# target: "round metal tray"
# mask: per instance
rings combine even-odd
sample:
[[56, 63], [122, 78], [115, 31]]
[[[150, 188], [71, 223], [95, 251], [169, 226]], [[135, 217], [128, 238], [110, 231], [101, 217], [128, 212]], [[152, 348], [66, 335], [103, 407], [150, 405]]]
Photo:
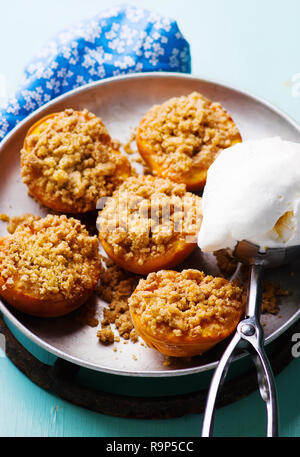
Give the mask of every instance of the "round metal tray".
[[[40, 118], [50, 113], [68, 108], [81, 109], [86, 108], [102, 118], [112, 137], [126, 143], [145, 112], [154, 104], [160, 103], [173, 96], [178, 96], [197, 91], [215, 101], [219, 101], [232, 115], [240, 130], [243, 140], [275, 136], [280, 136], [284, 139], [300, 142], [300, 129], [295, 122], [269, 104], [253, 96], [229, 87], [187, 75], [168, 73], [143, 73], [112, 78], [87, 85], [61, 96], [45, 105], [21, 122], [4, 140], [0, 146], [0, 212], [14, 217], [28, 212], [38, 215], [47, 215], [47, 210], [41, 207], [27, 195], [27, 188], [21, 181], [19, 153], [26, 133], [29, 127]], [[74, 313], [64, 317], [52, 319], [39, 319], [19, 313], [3, 302], [0, 302], [0, 309], [6, 318], [27, 337], [40, 346], [59, 357], [84, 367], [104, 372], [130, 376], [174, 376], [191, 374], [211, 369], [216, 366], [226, 342], [220, 344], [202, 356], [177, 361], [169, 366], [164, 366], [164, 357], [156, 351], [137, 343], [116, 342], [117, 352], [113, 352], [113, 347], [100, 344], [96, 336], [97, 329], [81, 323], [74, 317]], [[300, 275], [300, 260], [285, 267], [267, 272], [268, 279], [289, 290], [290, 294], [282, 298], [278, 315], [266, 314], [262, 317], [267, 344], [277, 338], [299, 318], [300, 289], [298, 279]], [[209, 273], [218, 274], [215, 258], [196, 250], [181, 268], [199, 268]], [[100, 313], [105, 303], [95, 297]], [[0, 235], [4, 235], [6, 231], [5, 224], [1, 224]]]

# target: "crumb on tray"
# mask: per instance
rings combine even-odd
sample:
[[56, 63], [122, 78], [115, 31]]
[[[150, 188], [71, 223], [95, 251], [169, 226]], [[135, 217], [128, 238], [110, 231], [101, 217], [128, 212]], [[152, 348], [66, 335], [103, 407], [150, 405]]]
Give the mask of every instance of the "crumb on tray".
[[[134, 290], [139, 280], [139, 276], [121, 269], [109, 259], [103, 258], [105, 266], [101, 276], [100, 283], [96, 291], [97, 295], [108, 303], [108, 307], [103, 309], [103, 318], [101, 322], [101, 329], [97, 334], [99, 341], [105, 344], [110, 344], [116, 341], [120, 341], [120, 337], [125, 340], [130, 340], [134, 343], [138, 341], [138, 336], [134, 328], [130, 314], [127, 300]], [[115, 324], [118, 335], [115, 336], [110, 324]]]

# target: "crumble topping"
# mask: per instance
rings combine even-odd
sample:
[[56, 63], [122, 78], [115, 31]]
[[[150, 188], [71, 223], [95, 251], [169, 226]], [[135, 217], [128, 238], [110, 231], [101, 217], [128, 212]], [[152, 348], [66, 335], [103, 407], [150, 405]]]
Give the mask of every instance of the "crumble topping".
[[138, 133], [142, 141], [146, 143], [151, 149], [156, 161], [165, 172], [165, 175], [174, 180], [190, 171], [194, 167], [207, 170], [222, 149], [229, 147], [236, 141], [241, 141], [239, 132], [231, 117], [220, 104], [209, 100], [197, 92], [193, 92], [187, 96], [174, 97], [168, 100], [161, 105], [154, 105], [149, 111], [140, 125]]
[[40, 132], [34, 132], [26, 139], [24, 148], [21, 150], [22, 170], [23, 181], [28, 185], [29, 190], [33, 195], [36, 188], [50, 201], [58, 199], [69, 206], [77, 205], [79, 211], [83, 212], [95, 208], [98, 199], [111, 194], [123, 180], [121, 172], [125, 170], [127, 177], [130, 173], [130, 167], [128, 159], [113, 149], [113, 143], [106, 128], [100, 118], [85, 110], [79, 113], [71, 109], [67, 109], [40, 125]]
[[3, 213], [1, 213], [0, 216], [0, 221], [5, 222], [9, 222], [10, 218], [9, 216]]
[[[134, 328], [129, 309], [128, 303], [128, 299], [137, 286], [140, 276], [124, 270], [115, 264], [109, 259], [103, 258], [105, 266], [102, 272], [100, 282], [96, 290], [96, 292], [102, 299], [108, 303], [108, 308], [104, 308], [103, 313], [103, 318], [101, 322], [101, 328], [97, 333], [100, 343], [109, 344], [120, 340], [120, 336], [125, 340], [129, 339], [133, 342], [138, 342], [138, 337]], [[111, 328], [111, 324], [115, 324], [117, 330], [119, 335], [115, 335]]]
[[181, 272], [162, 270], [156, 273], [150, 273], [147, 278], [140, 281], [135, 291], [128, 300], [131, 311], [139, 315], [143, 325], [153, 333], [163, 333], [167, 330], [172, 332], [176, 337], [185, 334], [192, 336], [204, 335], [207, 328], [216, 333], [220, 332], [226, 323], [230, 323], [235, 318], [239, 316], [244, 307], [245, 297], [242, 288], [224, 278], [208, 276], [197, 270], [188, 269]]
[[263, 313], [278, 314], [279, 310], [279, 302], [278, 298], [280, 297], [289, 295], [289, 291], [282, 288], [275, 284], [265, 281], [263, 285], [263, 290], [262, 301], [261, 312]]
[[6, 229], [8, 233], [13, 234], [18, 226], [21, 224], [23, 224], [28, 219], [35, 220], [39, 220], [40, 218], [39, 216], [35, 216], [29, 213], [26, 213], [20, 216], [8, 217], [6, 221], [7, 223]]
[[236, 270], [239, 262], [238, 261], [232, 254], [231, 250], [229, 249], [220, 249], [222, 250], [214, 251], [214, 253], [213, 253], [216, 258], [218, 266], [221, 272], [225, 276], [229, 276], [233, 274]]
[[137, 152], [133, 145], [135, 143], [136, 137], [136, 128], [130, 135], [128, 140], [127, 141], [124, 145], [124, 150], [128, 155], [132, 155], [136, 153]]
[[102, 343], [108, 345], [114, 343], [115, 339], [114, 334], [110, 326], [104, 326], [102, 329], [97, 332], [97, 336]]
[[31, 217], [27, 215], [23, 222], [17, 225], [12, 235], [5, 237], [3, 249], [0, 250], [1, 277], [4, 282], [3, 289], [15, 286], [19, 289], [32, 295], [44, 298], [50, 298], [58, 294], [67, 299], [72, 299], [85, 291], [96, 287], [101, 269], [101, 260], [98, 249], [99, 243], [96, 236], [90, 236], [86, 229], [78, 220], [64, 216], [49, 215], [44, 218]]
[[184, 184], [178, 184], [166, 179], [149, 176], [129, 177], [114, 193], [108, 200], [97, 221], [98, 230], [101, 236], [114, 250], [114, 254], [128, 260], [136, 258], [141, 265], [150, 257], [160, 256], [176, 248], [176, 243], [184, 241], [188, 243], [196, 242], [196, 236], [200, 228], [202, 216], [201, 198], [194, 194], [187, 192]]

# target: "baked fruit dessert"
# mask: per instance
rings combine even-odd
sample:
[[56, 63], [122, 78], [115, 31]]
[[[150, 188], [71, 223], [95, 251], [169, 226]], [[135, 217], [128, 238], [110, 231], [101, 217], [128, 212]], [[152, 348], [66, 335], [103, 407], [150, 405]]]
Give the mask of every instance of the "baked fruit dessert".
[[203, 353], [231, 334], [238, 324], [244, 310], [245, 297], [241, 288], [223, 278], [207, 276], [202, 272], [189, 269], [181, 272], [171, 271], [161, 271], [149, 274], [146, 279], [142, 279], [128, 301], [131, 315], [136, 331], [149, 346], [168, 356], [182, 357], [198, 355]]
[[229, 113], [218, 103], [209, 100], [196, 91], [186, 96], [172, 98], [160, 105], [155, 105], [149, 110], [140, 123], [137, 130], [136, 141], [139, 152], [150, 169], [157, 176], [168, 178], [176, 182], [183, 183], [187, 186], [187, 190], [201, 190], [205, 185], [208, 168], [213, 162], [220, 151], [241, 141], [241, 136]]
[[28, 186], [29, 192], [34, 198], [45, 206], [58, 212], [69, 213], [84, 213], [96, 209], [98, 199], [110, 195], [122, 181], [131, 174], [131, 166], [127, 158], [114, 148], [109, 134], [101, 119], [86, 110], [80, 111], [66, 109], [65, 111], [51, 114], [41, 119], [30, 128], [26, 135], [23, 147], [21, 151], [21, 172], [24, 183]]
[[74, 310], [87, 300], [94, 290], [100, 277], [101, 267], [101, 261], [97, 236], [91, 236], [80, 222], [73, 218], [68, 218], [64, 215], [49, 215], [44, 218], [29, 217], [17, 226], [13, 234], [0, 238], [0, 296], [17, 309], [28, 314], [43, 317], [52, 317], [61, 316]]
[[202, 215], [201, 197], [187, 192], [184, 184], [178, 184], [166, 179], [149, 176], [129, 177], [114, 193], [112, 197], [108, 199], [103, 210], [99, 213], [97, 224], [101, 243], [108, 256], [117, 264], [125, 269], [138, 274], [145, 274], [165, 268], [171, 268], [183, 261], [196, 247], [196, 237], [201, 225]]

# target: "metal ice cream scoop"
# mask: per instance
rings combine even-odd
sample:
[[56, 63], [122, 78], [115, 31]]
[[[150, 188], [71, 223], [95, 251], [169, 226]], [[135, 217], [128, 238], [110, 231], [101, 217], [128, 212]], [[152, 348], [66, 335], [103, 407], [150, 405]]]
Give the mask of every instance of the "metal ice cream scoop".
[[270, 248], [263, 252], [259, 251], [259, 247], [247, 241], [242, 241], [237, 243], [233, 253], [236, 258], [242, 263], [250, 266], [250, 274], [245, 314], [245, 318], [239, 322], [236, 332], [220, 360], [214, 373], [208, 394], [203, 422], [202, 435], [204, 437], [212, 436], [215, 405], [218, 392], [225, 379], [230, 363], [235, 353], [236, 349], [241, 349], [251, 355], [257, 370], [258, 382], [260, 392], [262, 399], [266, 402], [267, 416], [267, 436], [272, 437], [278, 436], [278, 412], [276, 388], [273, 373], [267, 356], [264, 349], [264, 335], [262, 327], [260, 323], [260, 315], [262, 295], [263, 272], [265, 268], [274, 268], [287, 263], [300, 256], [300, 246], [294, 246], [286, 248]]

